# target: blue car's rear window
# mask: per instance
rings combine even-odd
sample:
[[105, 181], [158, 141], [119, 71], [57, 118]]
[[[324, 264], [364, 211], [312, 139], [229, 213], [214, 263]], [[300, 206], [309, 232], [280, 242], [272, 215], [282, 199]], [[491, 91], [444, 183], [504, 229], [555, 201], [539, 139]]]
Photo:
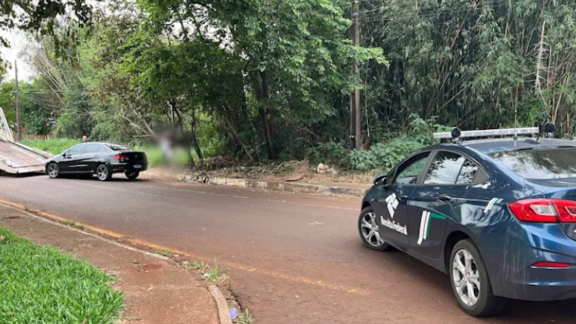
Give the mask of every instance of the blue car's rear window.
[[498, 152], [489, 154], [494, 160], [504, 165], [524, 178], [529, 179], [543, 179], [576, 178], [576, 148], [538, 148], [536, 149], [527, 149], [523, 150]]

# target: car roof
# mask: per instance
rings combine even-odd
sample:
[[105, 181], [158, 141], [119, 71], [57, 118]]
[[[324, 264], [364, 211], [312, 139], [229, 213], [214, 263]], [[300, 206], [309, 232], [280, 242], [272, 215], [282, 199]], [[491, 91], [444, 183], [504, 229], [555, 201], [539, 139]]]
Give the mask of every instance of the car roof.
[[84, 143], [79, 143], [78, 145], [94, 144], [107, 145], [107, 146], [112, 145], [114, 146], [129, 147], [126, 145], [119, 144], [107, 142], [86, 142]]
[[463, 146], [468, 147], [485, 154], [489, 154], [525, 148], [543, 148], [550, 147], [548, 148], [559, 147], [576, 147], [576, 141], [557, 139], [549, 139], [541, 138], [537, 142], [535, 138], [520, 138], [516, 140], [512, 138], [500, 138], [498, 139], [486, 139], [465, 141], [460, 144]]

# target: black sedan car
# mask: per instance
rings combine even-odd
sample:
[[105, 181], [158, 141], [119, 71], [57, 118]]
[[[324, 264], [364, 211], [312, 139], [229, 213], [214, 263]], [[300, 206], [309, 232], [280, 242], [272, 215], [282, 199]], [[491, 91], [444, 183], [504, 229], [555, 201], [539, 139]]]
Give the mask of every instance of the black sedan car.
[[46, 161], [46, 173], [52, 178], [56, 178], [62, 175], [82, 175], [91, 176], [96, 175], [99, 180], [104, 181], [111, 179], [113, 173], [124, 173], [128, 179], [132, 180], [137, 178], [139, 174], [147, 169], [147, 158], [145, 153], [136, 151], [126, 146], [108, 143], [83, 143], [72, 147]]

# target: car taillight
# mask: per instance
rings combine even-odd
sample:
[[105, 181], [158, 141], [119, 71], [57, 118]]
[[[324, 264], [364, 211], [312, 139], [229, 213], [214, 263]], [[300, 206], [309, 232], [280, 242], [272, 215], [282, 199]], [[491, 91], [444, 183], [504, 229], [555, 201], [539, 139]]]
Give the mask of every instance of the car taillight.
[[121, 155], [122, 154], [118, 155], [115, 155], [114, 158], [116, 160], [129, 160], [129, 157], [125, 155]]
[[512, 212], [520, 221], [529, 222], [555, 223], [560, 222], [564, 223], [569, 222], [576, 222], [576, 201], [557, 199], [526, 199], [518, 201], [509, 204], [509, 207]]

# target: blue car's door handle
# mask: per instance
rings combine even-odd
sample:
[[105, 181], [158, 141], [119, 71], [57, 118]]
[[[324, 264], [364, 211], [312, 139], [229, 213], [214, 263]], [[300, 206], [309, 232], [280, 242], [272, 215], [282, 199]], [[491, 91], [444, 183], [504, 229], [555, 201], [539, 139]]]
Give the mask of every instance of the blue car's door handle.
[[445, 202], [451, 201], [452, 199], [453, 198], [447, 195], [442, 195], [438, 197], [438, 200]]
[[404, 201], [408, 200], [408, 196], [406, 195], [402, 195], [398, 198], [402, 201]]

